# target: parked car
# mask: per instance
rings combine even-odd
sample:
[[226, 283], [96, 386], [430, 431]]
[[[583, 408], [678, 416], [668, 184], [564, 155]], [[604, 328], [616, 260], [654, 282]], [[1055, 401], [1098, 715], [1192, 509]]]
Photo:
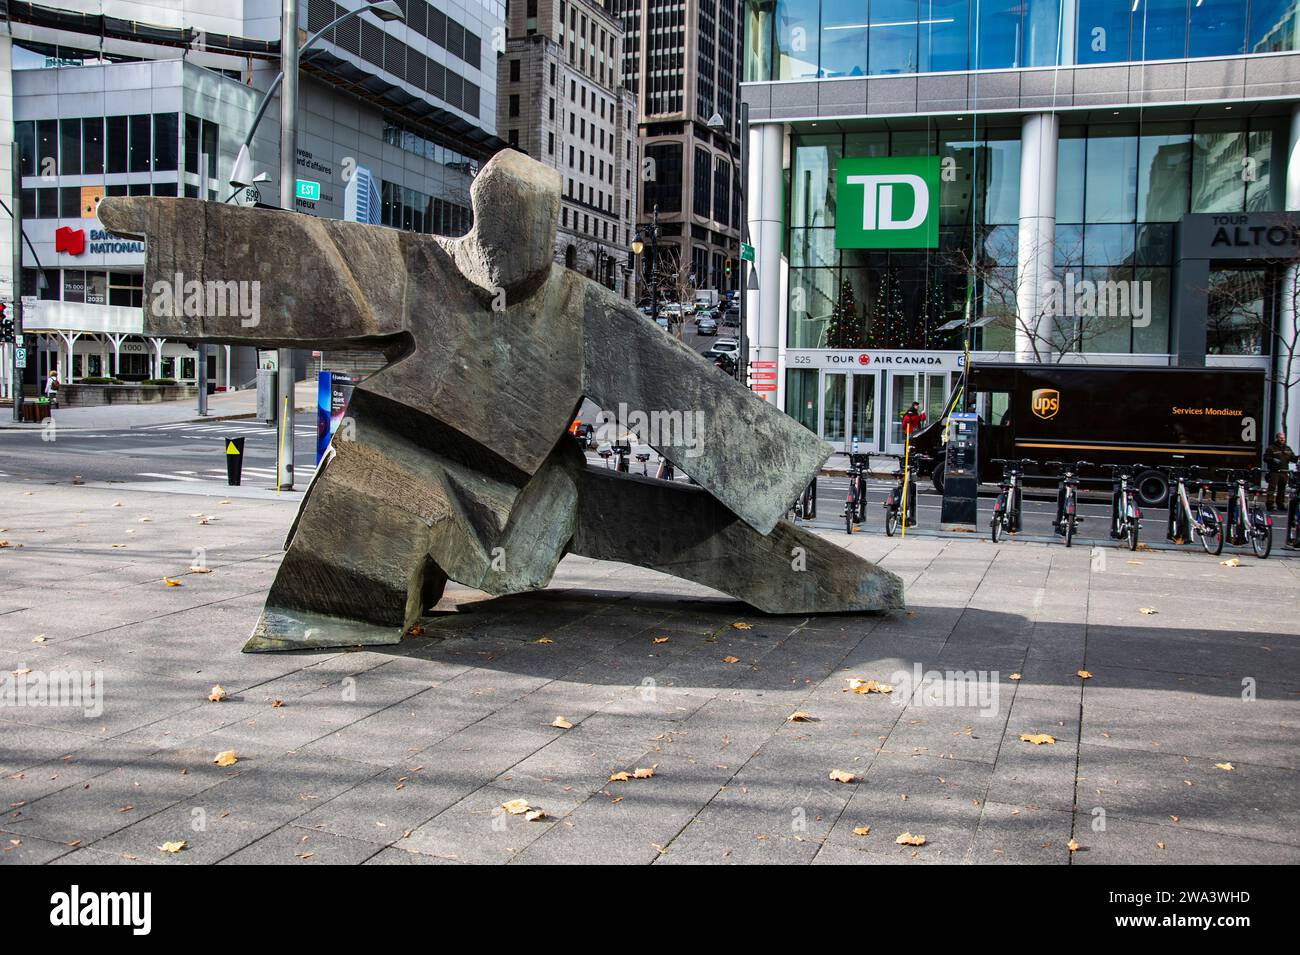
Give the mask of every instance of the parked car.
[[656, 322], [662, 330], [669, 331], [669, 319], [661, 314], [656, 320]]
[[725, 355], [734, 361], [739, 359], [739, 344], [737, 340], [733, 338], [721, 338], [716, 341], [704, 355], [711, 360], [718, 355]]
[[702, 336], [713, 336], [717, 334], [718, 330], [718, 325], [717, 320], [710, 316], [697, 319], [696, 324], [697, 333]]
[[723, 312], [721, 320], [722, 324], [739, 326], [740, 310], [738, 304], [733, 303], [727, 306]]

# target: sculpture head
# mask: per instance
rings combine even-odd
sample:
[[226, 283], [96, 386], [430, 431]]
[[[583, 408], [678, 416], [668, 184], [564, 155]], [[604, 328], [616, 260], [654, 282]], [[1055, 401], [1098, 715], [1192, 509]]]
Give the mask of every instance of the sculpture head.
[[504, 289], [508, 293], [528, 294], [546, 280], [553, 261], [555, 236], [559, 217], [561, 180], [558, 171], [510, 149], [497, 153], [482, 169], [471, 186], [474, 226], [470, 233], [455, 241], [454, 252], [457, 266], [468, 279], [486, 290]]

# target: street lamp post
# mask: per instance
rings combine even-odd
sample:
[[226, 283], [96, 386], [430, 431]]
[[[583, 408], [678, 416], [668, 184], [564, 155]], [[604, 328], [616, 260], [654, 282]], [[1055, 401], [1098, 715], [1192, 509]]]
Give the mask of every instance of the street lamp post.
[[[726, 136], [726, 126], [720, 114], [715, 112], [708, 122], [708, 128], [724, 135], [729, 158], [733, 158], [740, 173], [735, 177], [736, 187], [740, 201], [740, 243], [742, 247], [748, 243], [749, 236], [746, 194], [744, 184], [748, 120], [748, 104], [741, 103], [740, 141], [738, 150], [733, 150], [730, 138]], [[737, 338], [740, 346], [736, 370], [737, 380], [746, 381], [748, 360], [747, 315], [748, 270], [746, 260], [738, 255], [737, 262], [736, 285], [739, 292], [739, 306]]]
[[634, 254], [639, 256], [645, 248], [645, 236], [650, 239], [650, 253], [648, 261], [649, 272], [647, 282], [649, 286], [651, 301], [651, 319], [657, 323], [658, 315], [657, 270], [657, 242], [659, 234], [659, 229], [657, 220], [658, 210], [657, 203], [653, 206], [651, 226], [637, 231], [630, 248]]

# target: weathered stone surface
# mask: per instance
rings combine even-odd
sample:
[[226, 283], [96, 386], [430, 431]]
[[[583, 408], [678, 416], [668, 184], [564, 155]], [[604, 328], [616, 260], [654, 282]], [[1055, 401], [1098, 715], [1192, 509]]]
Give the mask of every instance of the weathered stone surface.
[[[300, 348], [379, 347], [391, 362], [354, 390], [345, 438], [337, 437], [305, 500], [249, 650], [395, 642], [440, 595], [448, 578], [499, 595], [544, 587], [567, 550], [637, 563], [707, 584], [773, 612], [884, 610], [903, 606], [897, 577], [781, 521], [787, 505], [827, 458], [829, 446], [669, 337], [606, 288], [553, 264], [551, 251], [559, 207], [559, 174], [510, 150], [487, 163], [471, 189], [476, 227], [464, 238], [446, 238], [285, 213], [182, 199], [112, 198], [100, 205], [100, 218], [112, 232], [147, 239], [145, 331], [173, 338]], [[588, 468], [566, 431], [584, 395], [604, 406], [691, 424], [641, 436], [698, 482], [699, 489], [619, 478]], [[173, 309], [167, 292], [194, 281], [232, 291], [256, 281], [256, 314], [214, 314], [210, 307]]]

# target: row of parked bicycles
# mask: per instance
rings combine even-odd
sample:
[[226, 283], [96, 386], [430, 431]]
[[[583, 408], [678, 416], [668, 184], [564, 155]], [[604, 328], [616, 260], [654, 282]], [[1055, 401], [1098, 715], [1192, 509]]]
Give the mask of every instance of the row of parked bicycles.
[[[1211, 469], [1191, 466], [1156, 468], [1169, 476], [1170, 487], [1165, 539], [1178, 544], [1199, 544], [1208, 554], [1221, 555], [1225, 543], [1250, 548], [1261, 559], [1269, 557], [1273, 544], [1273, 523], [1262, 497], [1267, 493], [1262, 469]], [[1152, 469], [1140, 464], [1102, 466], [1110, 474], [1112, 485], [1109, 536], [1137, 551], [1141, 532], [1142, 512], [1136, 496], [1135, 475]], [[1037, 463], [1028, 459], [1014, 460], [994, 459], [1004, 469], [990, 524], [990, 537], [995, 542], [1020, 530], [1022, 485], [1027, 467]], [[1081, 462], [1046, 462], [1058, 477], [1057, 506], [1053, 529], [1070, 547], [1083, 520], [1077, 504], [1081, 471], [1097, 465]], [[1295, 512], [1300, 495], [1300, 476], [1292, 471], [1289, 482], [1291, 503], [1287, 528], [1288, 546], [1300, 546]], [[1218, 492], [1226, 492], [1226, 507], [1221, 514], [1216, 502]]]
[[[893, 483], [882, 502], [885, 532], [890, 537], [904, 528], [904, 513], [907, 527], [916, 526], [917, 467], [915, 462], [905, 462], [904, 456], [890, 455], [899, 463], [893, 474]], [[849, 454], [848, 486], [841, 516], [847, 533], [852, 534], [855, 528], [866, 521], [868, 460], [868, 455]], [[791, 506], [791, 514], [796, 520], [809, 521], [816, 519], [817, 482], [814, 478]], [[903, 507], [904, 498], [908, 506]]]

